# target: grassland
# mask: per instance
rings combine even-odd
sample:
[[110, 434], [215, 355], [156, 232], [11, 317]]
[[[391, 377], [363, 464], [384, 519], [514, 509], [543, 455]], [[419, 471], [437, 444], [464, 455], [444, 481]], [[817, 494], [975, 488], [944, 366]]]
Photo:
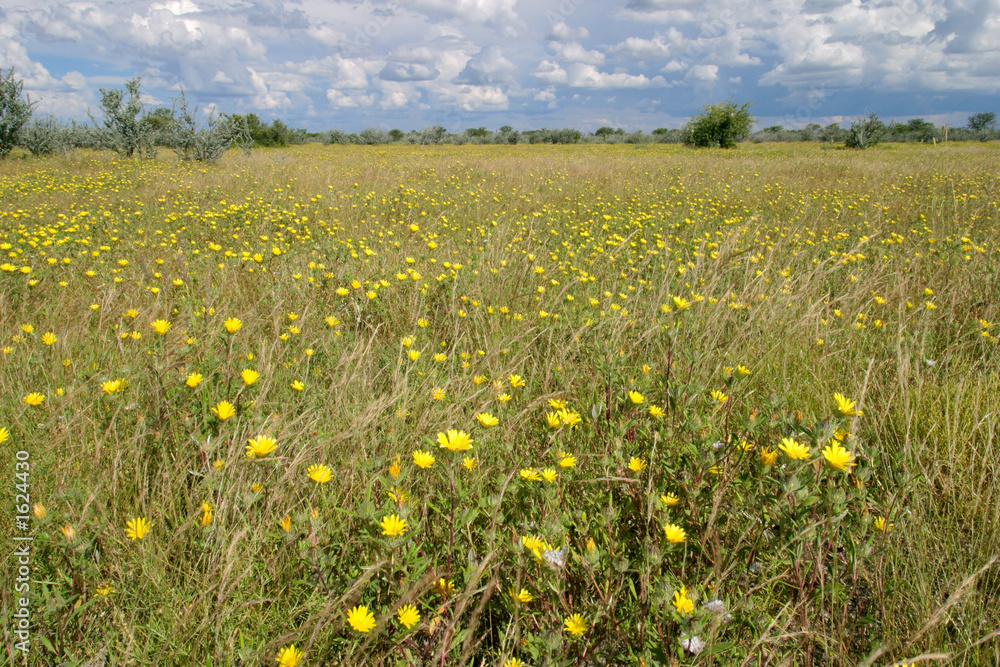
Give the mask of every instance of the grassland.
[[[15, 536], [15, 452], [30, 454], [32, 643], [26, 664], [326, 665], [863, 665], [1000, 663], [1000, 471], [997, 294], [1000, 277], [1000, 150], [994, 145], [894, 146], [861, 152], [789, 144], [700, 152], [672, 146], [308, 147], [227, 156], [219, 165], [194, 167], [166, 158], [143, 162], [84, 152], [49, 160], [11, 159], [0, 165], [0, 443], [11, 494], [0, 511], [8, 538]], [[5, 617], [14, 611], [14, 560], [3, 572]], [[6, 624], [5, 660], [25, 663]]]

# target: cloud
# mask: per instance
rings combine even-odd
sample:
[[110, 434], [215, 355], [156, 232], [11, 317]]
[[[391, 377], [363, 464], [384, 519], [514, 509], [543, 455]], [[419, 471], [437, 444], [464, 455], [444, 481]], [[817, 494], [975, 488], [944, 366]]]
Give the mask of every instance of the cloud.
[[576, 42], [563, 43], [559, 42], [552, 42], [550, 45], [555, 54], [556, 58], [563, 63], [582, 63], [592, 65], [602, 65], [605, 61], [605, 55], [599, 51], [586, 49], [580, 44]]
[[440, 72], [432, 66], [420, 63], [389, 63], [379, 72], [378, 76], [383, 80], [400, 82], [409, 81], [426, 81], [431, 80], [437, 77]]
[[247, 67], [253, 89], [255, 94], [252, 103], [254, 107], [261, 109], [279, 109], [288, 107], [292, 102], [285, 93], [280, 91], [272, 91], [267, 84], [265, 77], [257, 72], [252, 67]]
[[514, 83], [517, 67], [503, 55], [499, 48], [491, 46], [483, 50], [467, 62], [464, 68], [455, 80], [456, 83], [466, 83], [474, 85], [509, 84]]
[[516, 0], [411, 0], [407, 6], [434, 15], [459, 18], [465, 22], [472, 23], [509, 23], [518, 20], [515, 10]]
[[719, 66], [712, 64], [700, 64], [692, 66], [685, 77], [686, 80], [702, 83], [712, 82], [718, 79]]
[[336, 108], [352, 108], [369, 107], [373, 105], [375, 96], [371, 94], [360, 93], [353, 91], [346, 93], [336, 89], [327, 89], [326, 96], [331, 105]]
[[571, 41], [585, 39], [590, 36], [589, 30], [585, 27], [581, 26], [576, 28], [572, 28], [564, 21], [557, 21], [552, 27], [548, 37], [550, 40], [563, 41]]

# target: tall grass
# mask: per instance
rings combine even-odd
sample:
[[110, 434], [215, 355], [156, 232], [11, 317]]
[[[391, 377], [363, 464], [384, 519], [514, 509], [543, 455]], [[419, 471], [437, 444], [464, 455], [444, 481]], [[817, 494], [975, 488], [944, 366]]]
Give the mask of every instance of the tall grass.
[[[671, 146], [305, 147], [227, 157], [217, 165], [124, 161], [89, 153], [0, 164], [0, 382], [4, 456], [30, 451], [32, 496], [43, 508], [33, 520], [33, 664], [275, 664], [293, 643], [306, 664], [895, 664], [920, 660], [982, 666], [1000, 661], [998, 472], [996, 343], [1000, 186], [990, 145], [896, 146], [859, 153], [808, 145], [760, 145], [719, 154]], [[472, 450], [451, 453], [437, 442], [448, 428], [472, 434]], [[848, 473], [834, 468], [821, 451], [838, 444], [854, 456]], [[257, 460], [245, 456], [249, 439], [275, 437], [276, 451]], [[373, 614], [374, 628], [360, 633], [346, 615], [360, 605]], [[125, 522], [140, 516], [154, 522], [148, 536], [129, 540]], [[393, 513], [408, 523], [402, 536], [385, 536], [379, 522]], [[776, 451], [784, 438], [808, 448], [802, 461]], [[396, 616], [401, 606], [415, 605], [421, 620], [407, 629]], [[317, 463], [330, 467], [333, 480], [317, 484], [306, 471]], [[834, 393], [854, 400], [862, 415], [838, 408]], [[429, 469], [414, 465], [414, 449], [436, 456]], [[211, 409], [230, 401], [237, 413], [223, 422]], [[666, 525], [685, 529], [684, 542], [670, 542]], [[40, 407], [23, 402], [29, 391], [46, 395]], [[475, 417], [488, 411], [500, 422], [485, 428]], [[161, 318], [172, 325], [161, 337], [150, 324]], [[225, 319], [240, 318], [241, 329], [228, 334]], [[261, 376], [246, 386], [243, 368]]]

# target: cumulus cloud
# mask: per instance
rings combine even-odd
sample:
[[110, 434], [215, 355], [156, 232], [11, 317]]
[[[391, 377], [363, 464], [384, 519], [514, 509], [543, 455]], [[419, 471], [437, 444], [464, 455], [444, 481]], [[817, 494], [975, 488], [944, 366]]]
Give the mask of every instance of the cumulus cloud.
[[563, 63], [582, 63], [592, 65], [602, 65], [605, 61], [605, 55], [599, 51], [585, 49], [582, 45], [577, 42], [562, 43], [560, 42], [552, 42], [551, 47], [554, 52], [557, 59]]
[[565, 21], [558, 21], [554, 23], [548, 36], [549, 39], [559, 41], [571, 41], [585, 39], [590, 36], [589, 30], [585, 27], [581, 26], [572, 29]]
[[455, 81], [459, 83], [466, 83], [474, 85], [509, 84], [513, 82], [518, 68], [509, 60], [503, 54], [497, 46], [490, 46], [469, 60]]
[[431, 80], [437, 77], [439, 73], [433, 66], [420, 63], [388, 63], [379, 73], [379, 77], [384, 80], [401, 82], [406, 81], [426, 81]]

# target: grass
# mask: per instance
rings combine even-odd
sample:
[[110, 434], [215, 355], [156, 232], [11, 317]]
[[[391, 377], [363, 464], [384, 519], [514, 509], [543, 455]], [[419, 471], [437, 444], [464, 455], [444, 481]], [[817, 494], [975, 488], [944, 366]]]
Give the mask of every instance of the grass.
[[[996, 664], [1000, 659], [1000, 528], [996, 287], [1000, 282], [1000, 183], [995, 145], [892, 146], [861, 152], [765, 143], [723, 153], [669, 146], [305, 147], [240, 155], [203, 167], [79, 152], [64, 158], [7, 160], [0, 170], [0, 439], [13, 476], [16, 451], [30, 453], [32, 645], [27, 664], [264, 664], [507, 665], [635, 664], [794, 665]], [[153, 523], [148, 535], [132, 540], [125, 524], [140, 517]], [[248, 441], [273, 437], [275, 450], [247, 457]], [[6, 658], [24, 663], [5, 626]], [[417, 449], [435, 457], [429, 468], [416, 465]], [[3, 504], [4, 524], [14, 526], [15, 505]], [[449, 429], [470, 435], [443, 447]]]

